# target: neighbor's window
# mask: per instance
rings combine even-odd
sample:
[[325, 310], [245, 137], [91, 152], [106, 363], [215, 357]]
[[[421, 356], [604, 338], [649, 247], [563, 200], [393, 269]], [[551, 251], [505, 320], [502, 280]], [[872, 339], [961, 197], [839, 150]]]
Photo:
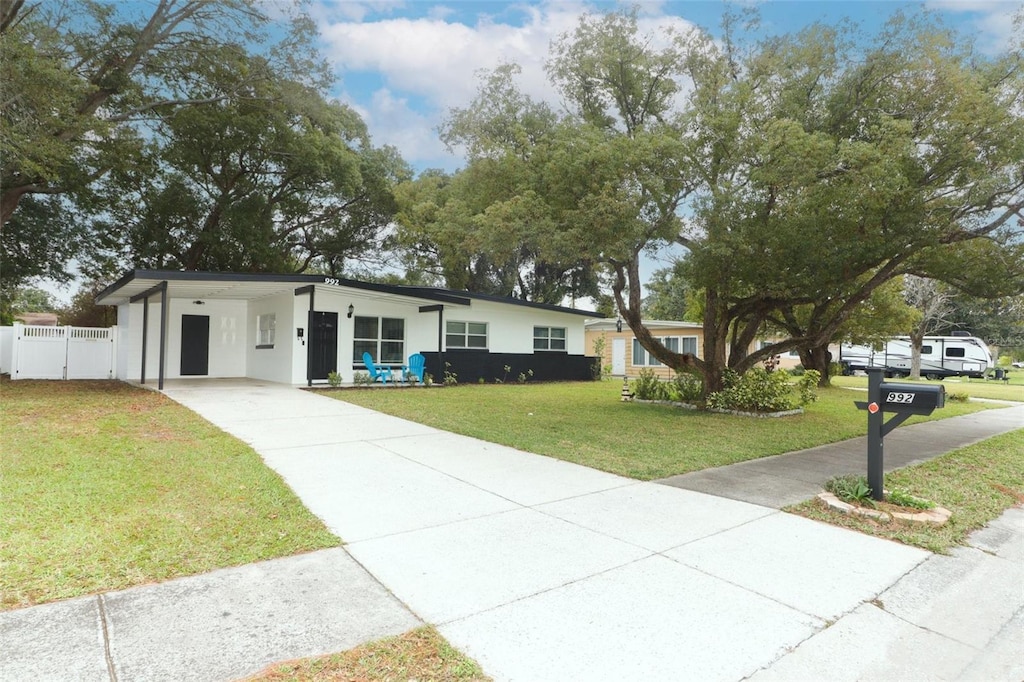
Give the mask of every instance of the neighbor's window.
[[487, 349], [487, 324], [475, 322], [446, 321], [446, 348], [470, 348]]
[[534, 340], [533, 344], [534, 350], [566, 351], [566, 328], [552, 327], [545, 327], [535, 326], [533, 332]]
[[275, 341], [276, 317], [276, 313], [270, 313], [257, 316], [257, 348], [273, 348]]
[[404, 319], [395, 318], [362, 317], [357, 315], [354, 326], [353, 359], [355, 364], [361, 364], [363, 352], [369, 352], [374, 362], [384, 364], [400, 364], [404, 362]]
[[[669, 350], [678, 353], [688, 353], [697, 354], [697, 337], [655, 337]], [[633, 341], [633, 352], [632, 365], [637, 366], [660, 366], [663, 364], [641, 346], [640, 342], [636, 338]]]
[[956, 347], [950, 347], [945, 349], [945, 357], [956, 358], [961, 358], [965, 357], [965, 349]]

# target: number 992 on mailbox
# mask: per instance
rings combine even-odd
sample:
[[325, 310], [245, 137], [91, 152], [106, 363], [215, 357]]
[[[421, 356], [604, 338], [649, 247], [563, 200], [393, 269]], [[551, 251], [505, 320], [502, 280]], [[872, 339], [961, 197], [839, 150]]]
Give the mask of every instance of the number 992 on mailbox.
[[901, 412], [913, 414], [930, 415], [935, 409], [944, 407], [945, 399], [944, 385], [922, 385], [901, 383], [881, 382], [881, 408], [887, 412]]

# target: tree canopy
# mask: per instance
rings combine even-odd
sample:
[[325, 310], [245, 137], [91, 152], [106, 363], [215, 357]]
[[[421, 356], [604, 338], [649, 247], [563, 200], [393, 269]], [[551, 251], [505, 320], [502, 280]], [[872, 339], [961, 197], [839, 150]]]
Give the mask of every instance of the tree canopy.
[[350, 107], [328, 100], [325, 94], [334, 77], [316, 50], [316, 28], [299, 3], [277, 5], [272, 21], [257, 0], [159, 0], [145, 5], [102, 0], [28, 5], [18, 0], [2, 4], [0, 35], [5, 92], [0, 111], [0, 202], [5, 283], [40, 276], [66, 280], [71, 256], [86, 276], [105, 277], [127, 264], [178, 269], [303, 271], [307, 267], [338, 274], [352, 258], [375, 252], [395, 211], [392, 185], [409, 173], [394, 149], [372, 147], [363, 121]]
[[[798, 34], [754, 40], [735, 15], [727, 18], [720, 41], [704, 33], [641, 35], [633, 12], [583, 17], [578, 27], [554, 43], [547, 71], [568, 109], [540, 135], [515, 135], [536, 105], [517, 92], [503, 98], [511, 106], [486, 109], [486, 84], [471, 109], [499, 120], [477, 121], [460, 140], [471, 153], [471, 164], [484, 159], [510, 171], [504, 181], [533, 193], [530, 212], [545, 219], [552, 244], [610, 267], [619, 310], [645, 348], [670, 368], [694, 364], [704, 375], [706, 389], [717, 390], [726, 366], [741, 372], [766, 356], [793, 349], [816, 351], [814, 367], [827, 366], [826, 346], [879, 287], [906, 273], [942, 275], [936, 264], [979, 238], [1006, 245], [1019, 238], [1024, 182], [1024, 72], [1020, 49], [988, 59], [969, 40], [923, 16], [896, 16], [877, 36], [862, 36], [854, 26], [812, 26]], [[698, 358], [668, 351], [643, 326], [639, 257], [671, 241], [686, 247], [685, 281], [704, 292], [704, 357]], [[786, 330], [789, 338], [748, 355], [747, 350], [767, 322]]]

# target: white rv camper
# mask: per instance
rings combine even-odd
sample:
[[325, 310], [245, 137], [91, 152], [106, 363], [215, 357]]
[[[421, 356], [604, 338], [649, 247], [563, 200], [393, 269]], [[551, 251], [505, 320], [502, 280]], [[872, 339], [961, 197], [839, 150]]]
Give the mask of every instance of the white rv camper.
[[[941, 379], [948, 376], [984, 377], [986, 371], [994, 365], [991, 354], [986, 344], [978, 337], [954, 335], [950, 336], [927, 336], [923, 338], [920, 375], [929, 379]], [[845, 375], [871, 367], [884, 369], [886, 377], [907, 377], [911, 371], [912, 349], [909, 337], [894, 337], [877, 350], [870, 346], [841, 344], [839, 361]]]

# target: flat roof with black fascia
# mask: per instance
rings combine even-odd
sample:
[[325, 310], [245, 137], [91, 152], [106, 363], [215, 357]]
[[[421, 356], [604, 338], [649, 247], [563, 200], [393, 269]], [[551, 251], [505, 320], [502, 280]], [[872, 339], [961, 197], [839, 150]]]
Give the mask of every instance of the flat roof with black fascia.
[[176, 298], [249, 300], [287, 293], [291, 294], [297, 286], [320, 284], [338, 286], [396, 296], [467, 306], [476, 299], [598, 318], [599, 313], [554, 305], [537, 303], [512, 298], [433, 287], [381, 284], [330, 276], [307, 274], [241, 273], [155, 270], [138, 269], [130, 271], [98, 294], [94, 300], [100, 305], [117, 305], [124, 303], [164, 282], [168, 282], [168, 295]]

